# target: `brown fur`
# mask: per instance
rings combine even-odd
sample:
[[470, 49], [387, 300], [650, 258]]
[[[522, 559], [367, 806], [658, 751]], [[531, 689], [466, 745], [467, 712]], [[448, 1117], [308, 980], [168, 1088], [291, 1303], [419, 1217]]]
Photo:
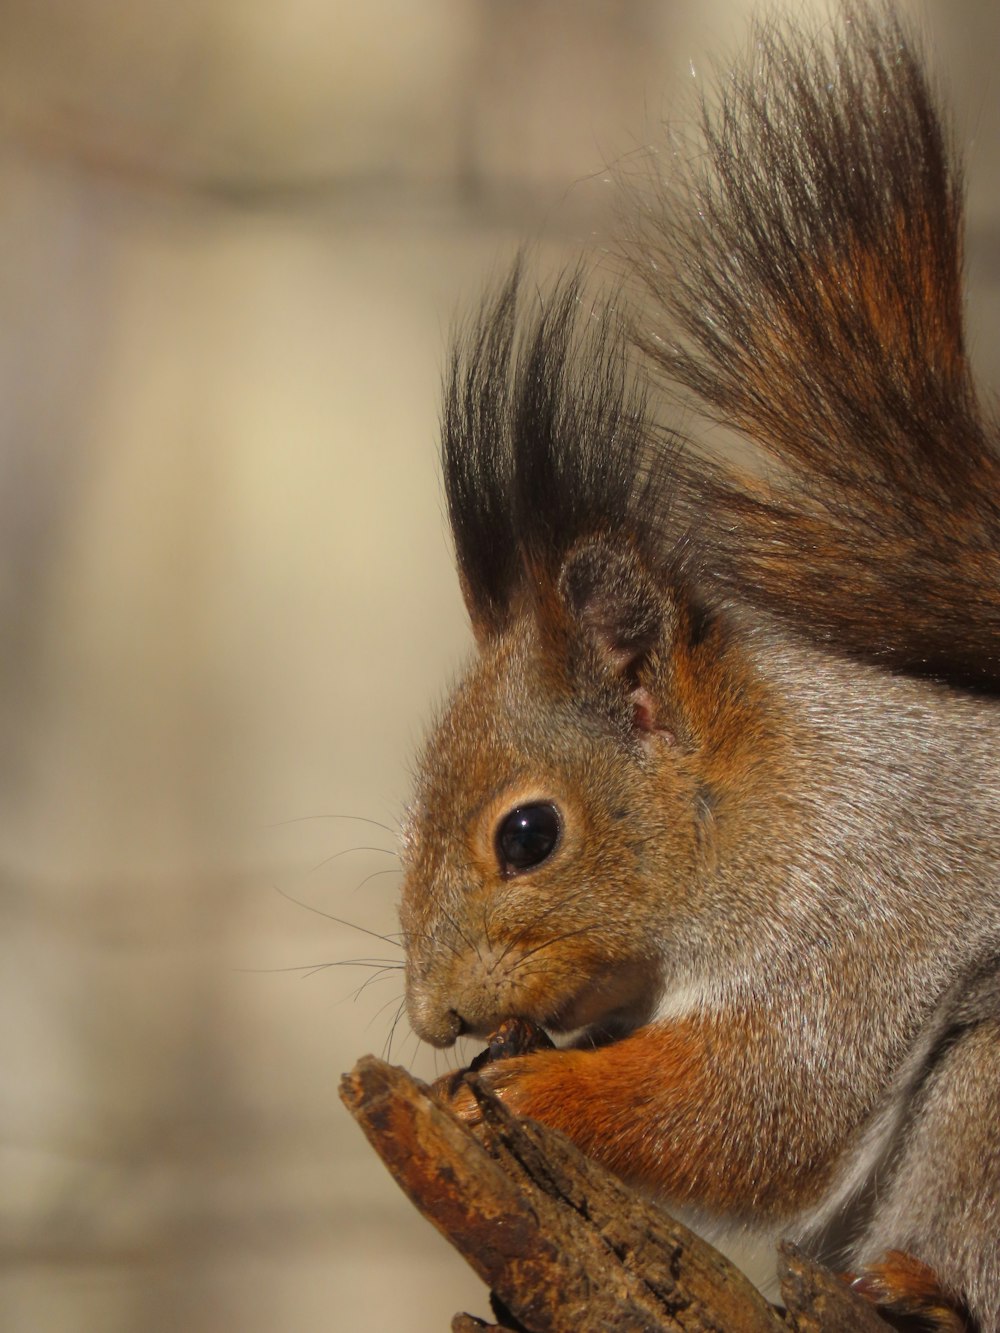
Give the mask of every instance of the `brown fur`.
[[920, 61], [889, 10], [848, 6], [828, 45], [767, 26], [704, 128], [707, 168], [660, 192], [631, 253], [652, 298], [628, 317], [653, 380], [696, 396], [705, 413], [743, 431], [769, 462], [755, 473], [701, 465], [658, 423], [659, 390], [641, 388], [616, 309], [590, 306], [578, 278], [527, 310], [517, 272], [457, 344], [444, 412], [445, 480], [462, 586], [476, 634], [477, 655], [428, 740], [406, 829], [403, 916], [410, 1021], [433, 1044], [492, 1031], [511, 1015], [576, 1036], [568, 1050], [539, 1051], [488, 1067], [485, 1075], [515, 1110], [553, 1124], [624, 1174], [719, 1221], [777, 1227], [861, 1272], [862, 1289], [884, 1305], [1000, 1331], [1000, 788], [1000, 472], [994, 427], [980, 411], [964, 353], [960, 303], [960, 190]]

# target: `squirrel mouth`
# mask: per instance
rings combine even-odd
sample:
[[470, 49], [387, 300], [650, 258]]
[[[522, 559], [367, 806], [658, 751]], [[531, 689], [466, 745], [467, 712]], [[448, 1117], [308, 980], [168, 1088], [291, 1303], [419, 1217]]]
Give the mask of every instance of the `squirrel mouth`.
[[[619, 1042], [649, 1021], [655, 1009], [656, 998], [651, 989], [628, 998], [609, 995], [607, 981], [589, 983], [564, 1005], [538, 1022], [556, 1046], [563, 1048], [591, 1049]], [[608, 1004], [611, 998], [620, 1000], [617, 1004]]]
[[509, 1003], [471, 1019], [456, 1007], [452, 1012], [460, 1024], [452, 1035], [493, 1040], [497, 1033], [511, 1025], [518, 1031], [518, 1024], [544, 1035], [546, 1044], [564, 1049], [591, 1049], [619, 1042], [650, 1021], [655, 1014], [662, 987], [648, 966], [616, 964], [594, 972], [572, 991], [561, 996], [508, 996]]
[[555, 1049], [592, 1049], [601, 1045], [606, 1045], [627, 1035], [631, 1029], [620, 1029], [607, 1023], [558, 1033], [559, 1040], [553, 1040], [550, 1030], [525, 1017], [513, 1016], [504, 1019], [489, 1036], [487, 1046], [470, 1063], [469, 1070], [475, 1072], [489, 1064], [519, 1056], [529, 1055], [539, 1051]]
[[564, 1024], [557, 1023], [542, 1025], [527, 1017], [512, 1016], [503, 1020], [494, 1031], [489, 1034], [487, 1047], [474, 1058], [469, 1067], [472, 1072], [497, 1061], [549, 1049], [570, 1049], [591, 1050], [625, 1038], [635, 1027], [608, 1020], [602, 1022], [567, 1030]]
[[553, 1038], [555, 1045], [566, 1049], [594, 1049], [615, 1044], [629, 1036], [643, 1023], [621, 1015], [560, 1033], [557, 1038]]

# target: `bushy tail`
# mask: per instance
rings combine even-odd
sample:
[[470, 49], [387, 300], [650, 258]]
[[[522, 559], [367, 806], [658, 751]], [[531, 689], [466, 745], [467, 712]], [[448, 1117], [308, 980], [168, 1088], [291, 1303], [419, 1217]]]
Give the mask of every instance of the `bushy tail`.
[[694, 397], [708, 417], [749, 437], [765, 455], [764, 475], [685, 465], [676, 505], [709, 576], [738, 596], [788, 620], [815, 638], [895, 669], [987, 691], [1000, 689], [1000, 465], [995, 427], [983, 419], [969, 371], [962, 332], [962, 186], [918, 51], [886, 3], [871, 9], [849, 2], [833, 33], [814, 38], [765, 24], [756, 32], [751, 55], [703, 114], [701, 149], [675, 153], [652, 202], [645, 200], [630, 256], [653, 298], [653, 312], [636, 336], [659, 373]]

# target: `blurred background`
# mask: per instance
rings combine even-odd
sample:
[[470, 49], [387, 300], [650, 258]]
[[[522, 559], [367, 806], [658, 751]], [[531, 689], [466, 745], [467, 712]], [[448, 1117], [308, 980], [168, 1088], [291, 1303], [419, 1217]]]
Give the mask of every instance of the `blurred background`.
[[[644, 142], [713, 59], [741, 45], [749, 6], [740, 0], [377, 0], [364, 6], [318, 0], [1, 0], [0, 38], [0, 1324], [6, 1330], [442, 1330], [459, 1307], [485, 1314], [485, 1293], [393, 1185], [336, 1099], [337, 1077], [369, 1049], [432, 1075], [446, 1065], [421, 1052], [398, 1014], [402, 975], [343, 962], [399, 958], [395, 946], [367, 935], [395, 930], [394, 830], [408, 792], [410, 755], [469, 645], [443, 522], [436, 462], [436, 411], [449, 327], [527, 238], [546, 267], [599, 247], [611, 200], [604, 167]], [[969, 302], [974, 356], [988, 385], [1000, 383], [1000, 8], [991, 0], [913, 5], [952, 101], [970, 176]]]

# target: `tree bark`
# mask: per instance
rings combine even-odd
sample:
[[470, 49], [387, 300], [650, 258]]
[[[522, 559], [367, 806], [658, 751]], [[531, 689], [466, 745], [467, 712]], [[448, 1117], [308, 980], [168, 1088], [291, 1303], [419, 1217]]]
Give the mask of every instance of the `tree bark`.
[[479, 1084], [474, 1073], [465, 1075], [482, 1110], [482, 1123], [473, 1131], [439, 1104], [425, 1085], [373, 1057], [364, 1057], [342, 1081], [340, 1096], [399, 1185], [418, 1208], [459, 1251], [491, 1289], [496, 1325], [458, 1314], [452, 1327], [458, 1333], [497, 1328], [537, 1333], [821, 1333], [886, 1333], [889, 1327], [870, 1306], [835, 1277], [791, 1247], [782, 1247], [779, 1265], [785, 1310], [771, 1306], [743, 1274], [702, 1239], [582, 1154], [562, 1136], [532, 1121], [519, 1122]]

